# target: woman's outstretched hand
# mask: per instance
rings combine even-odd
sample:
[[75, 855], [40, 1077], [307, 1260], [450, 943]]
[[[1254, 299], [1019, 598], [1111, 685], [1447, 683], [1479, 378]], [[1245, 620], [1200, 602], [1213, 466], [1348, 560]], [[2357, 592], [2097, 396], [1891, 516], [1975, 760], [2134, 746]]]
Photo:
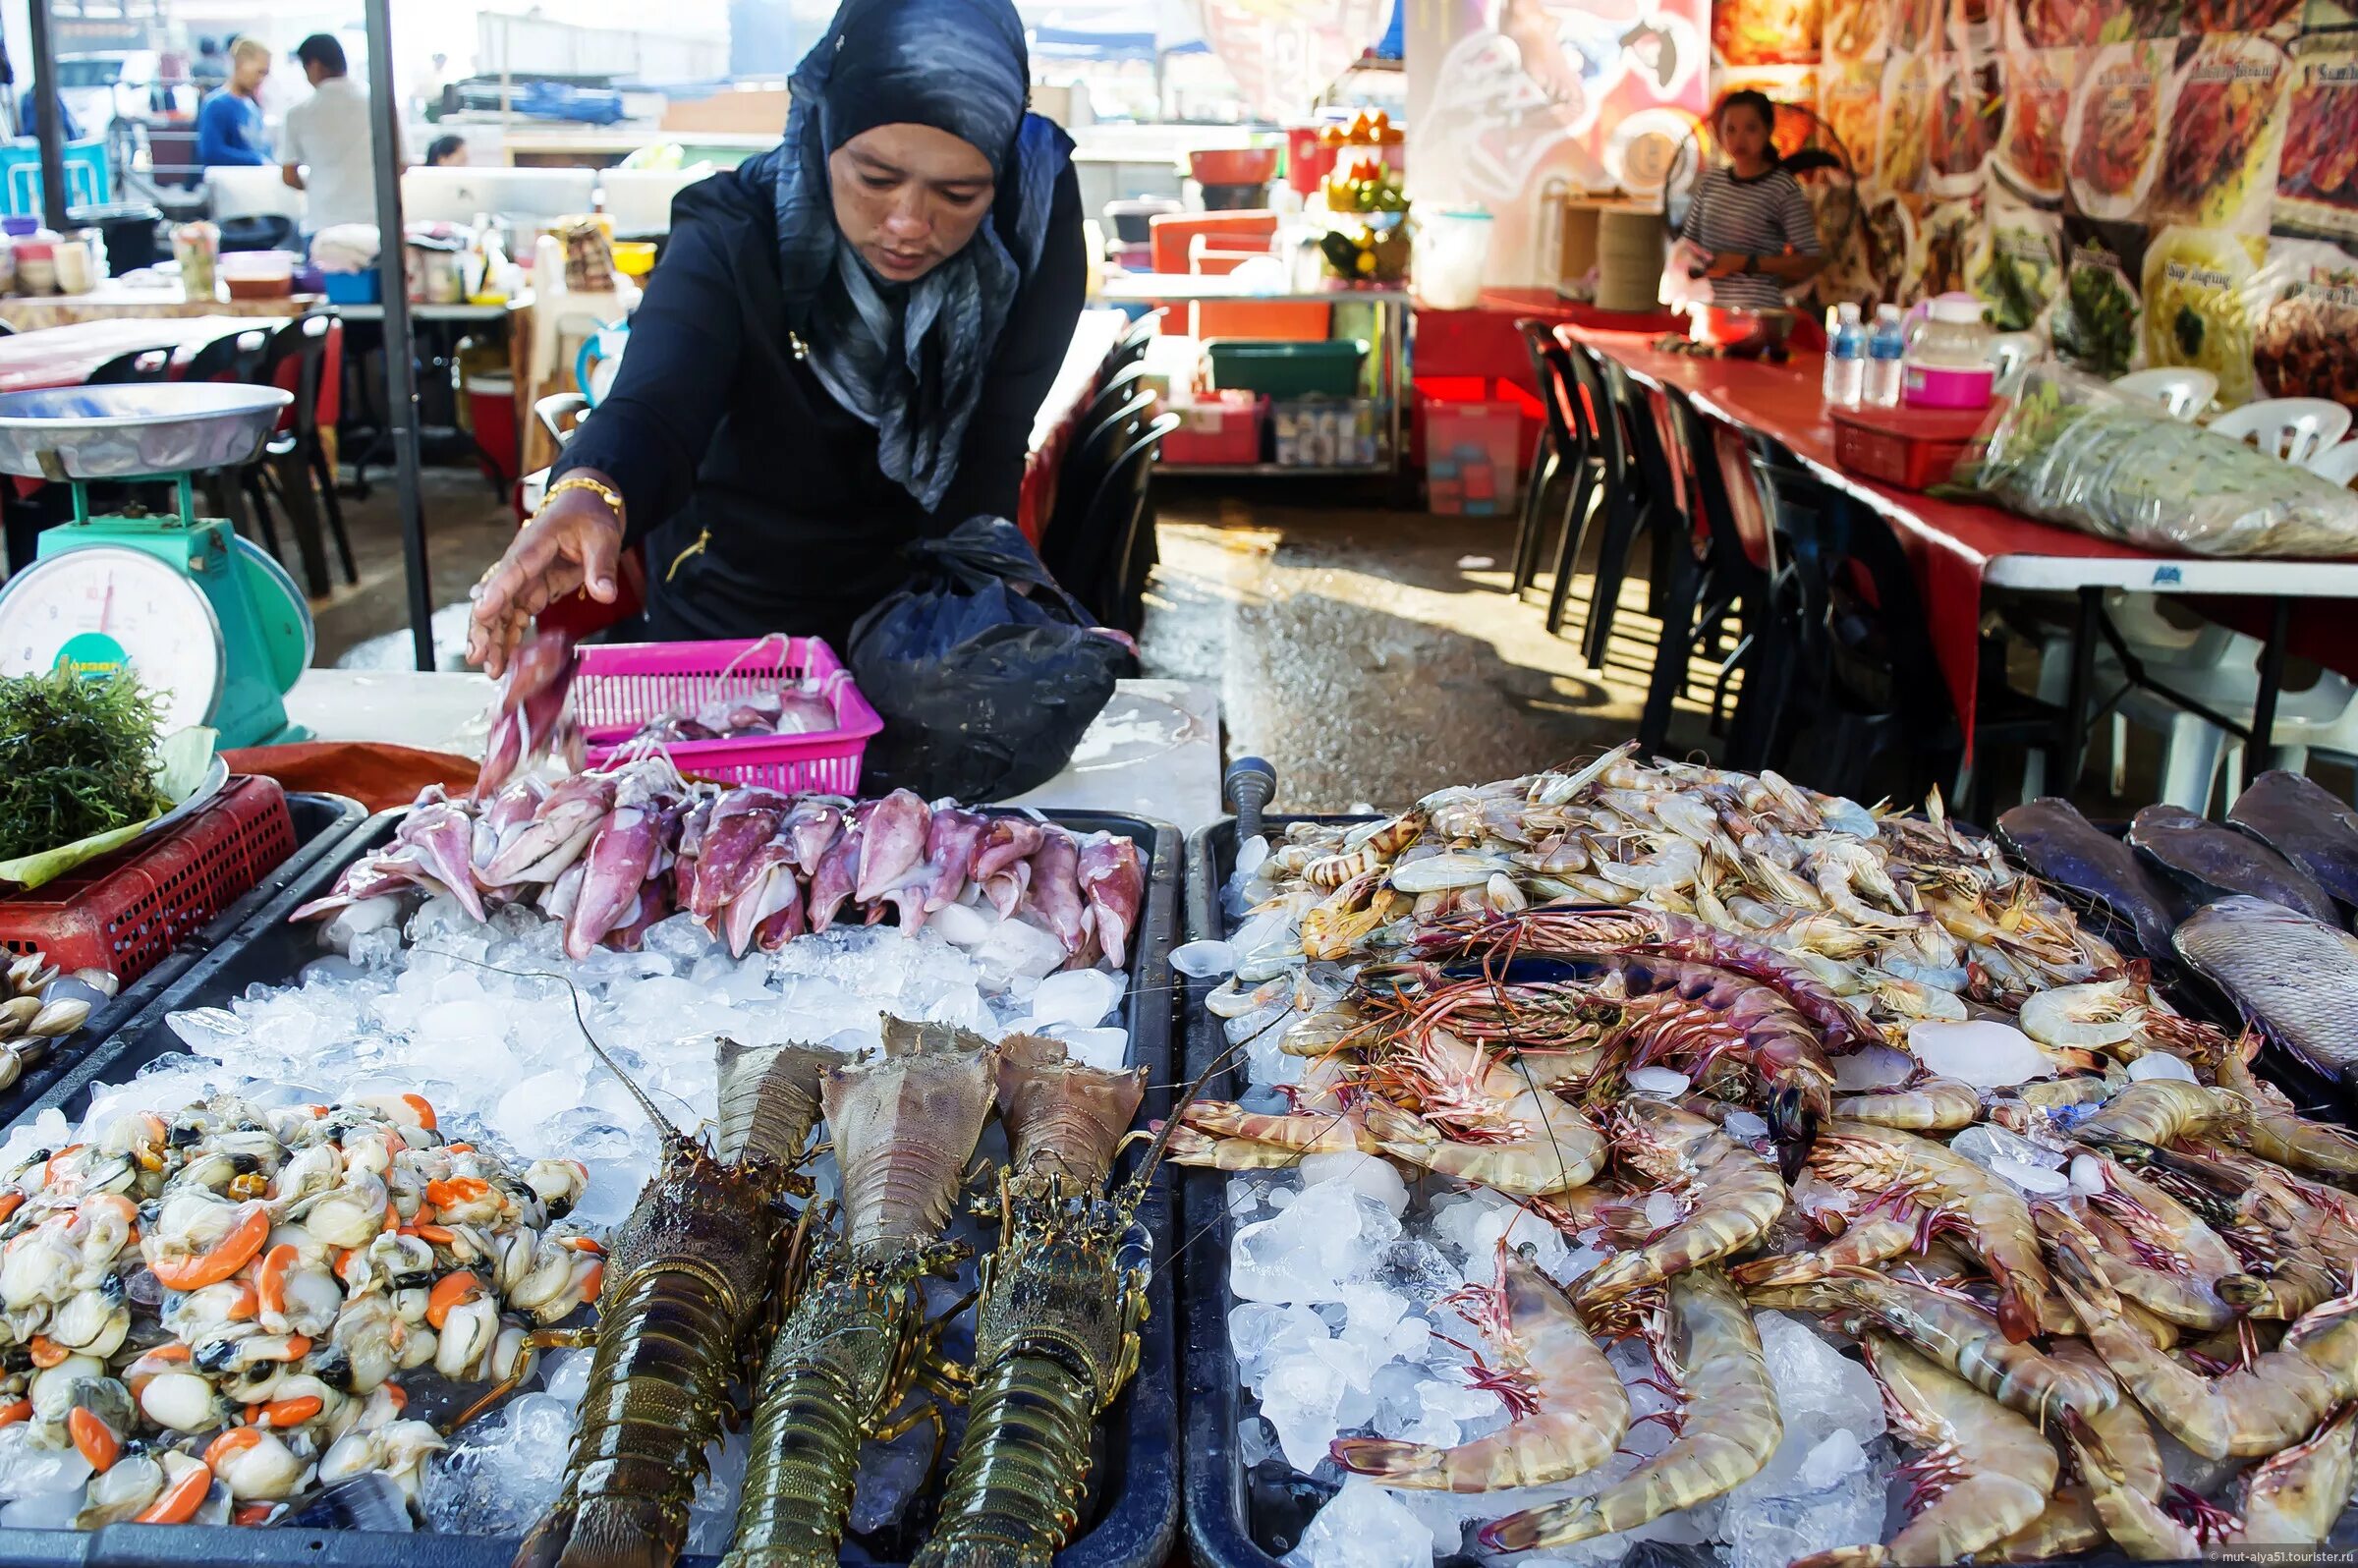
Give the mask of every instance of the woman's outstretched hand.
[[[623, 539], [622, 519], [595, 491], [580, 488], [563, 491], [546, 503], [473, 589], [467, 659], [497, 679], [536, 613], [568, 593], [585, 588], [591, 598], [610, 604], [617, 595], [616, 576]], [[577, 469], [571, 473], [611, 482]]]

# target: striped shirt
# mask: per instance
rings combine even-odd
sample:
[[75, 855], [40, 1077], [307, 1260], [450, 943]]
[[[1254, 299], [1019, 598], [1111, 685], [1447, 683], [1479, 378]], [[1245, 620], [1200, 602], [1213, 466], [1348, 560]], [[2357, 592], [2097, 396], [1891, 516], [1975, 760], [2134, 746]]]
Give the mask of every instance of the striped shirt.
[[[1747, 181], [1723, 166], [1708, 171], [1698, 183], [1682, 235], [1712, 252], [1773, 256], [1792, 251], [1809, 256], [1822, 253], [1812, 208], [1794, 176], [1776, 167]], [[1786, 302], [1777, 279], [1750, 273], [1711, 279], [1712, 302], [1721, 307], [1758, 309], [1782, 308]]]

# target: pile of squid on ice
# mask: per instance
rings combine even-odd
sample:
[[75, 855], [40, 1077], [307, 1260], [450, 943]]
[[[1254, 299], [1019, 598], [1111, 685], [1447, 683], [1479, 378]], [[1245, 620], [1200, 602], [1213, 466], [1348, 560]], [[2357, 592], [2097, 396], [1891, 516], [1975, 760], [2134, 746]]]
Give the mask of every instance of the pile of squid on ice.
[[297, 919], [352, 908], [354, 921], [392, 919], [404, 890], [449, 895], [477, 922], [505, 903], [530, 902], [563, 926], [565, 954], [579, 961], [601, 943], [630, 951], [666, 915], [685, 911], [739, 958], [755, 947], [773, 952], [804, 932], [824, 932], [850, 911], [871, 925], [892, 913], [908, 932], [932, 923], [961, 947], [1013, 942], [1040, 951], [1050, 939], [1060, 947], [1056, 968], [1122, 967], [1144, 895], [1144, 875], [1131, 839], [1102, 833], [1082, 836], [1021, 813], [994, 815], [900, 791], [870, 801], [689, 781], [660, 754], [564, 776], [551, 787], [529, 776], [481, 799], [448, 800], [436, 786], [421, 793], [386, 850], [354, 862], [326, 897], [298, 910]]
[[[171, 1113], [120, 1112], [91, 1141], [27, 1151], [0, 1179], [0, 1519], [13, 1527], [142, 1523], [410, 1529], [412, 1507], [475, 1535], [529, 1530], [519, 1565], [596, 1559], [661, 1567], [692, 1546], [830, 1562], [849, 1528], [878, 1529], [938, 1473], [911, 1520], [925, 1565], [1047, 1561], [1082, 1516], [1095, 1421], [1135, 1370], [1151, 1246], [1136, 1217], [1152, 1156], [1132, 1180], [1112, 1182], [1114, 1156], [1143, 1097], [1145, 1070], [1105, 1071], [1071, 1061], [1060, 1040], [885, 1019], [880, 1051], [864, 1059], [816, 1045], [716, 1045], [717, 1112], [708, 1136], [682, 1134], [653, 1100], [620, 1080], [655, 1132], [658, 1166], [605, 1245], [577, 1226], [586, 1166], [543, 1159], [520, 1168], [443, 1131], [435, 1108], [417, 1093], [309, 1104], [218, 1095]], [[461, 1474], [480, 1424], [532, 1427], [540, 1452], [504, 1470], [497, 1503]], [[572, 1392], [515, 1395], [549, 1348], [595, 1345], [567, 1374]], [[949, 1222], [978, 1152], [989, 1165], [990, 1230]], [[870, 1466], [863, 1450], [915, 1432], [898, 1465]], [[752, 1418], [717, 1455], [723, 1419], [742, 1406]]]
[[1225, 898], [1230, 935], [1176, 950], [1174, 968], [1222, 981], [1207, 999], [1241, 1064], [1242, 1099], [1185, 1107], [1170, 1138], [1173, 1160], [1227, 1171], [1229, 1345], [1253, 1401], [1238, 1439], [1258, 1528], [1293, 1568], [1414, 1568], [1460, 1551], [1535, 1564], [1612, 1564], [1641, 1540], [1713, 1547], [1732, 1568], [2040, 1560], [2109, 1548], [2146, 1560], [2326, 1540], [2350, 1498], [2358, 1434], [2358, 1140], [2298, 1112], [2248, 1065], [2261, 1043], [2180, 1014], [2049, 888], [1941, 815], [1873, 811], [1778, 779], [1634, 758], [1625, 747], [1582, 768], [1435, 793], [1399, 817], [1346, 828], [1305, 825], [1243, 845]]

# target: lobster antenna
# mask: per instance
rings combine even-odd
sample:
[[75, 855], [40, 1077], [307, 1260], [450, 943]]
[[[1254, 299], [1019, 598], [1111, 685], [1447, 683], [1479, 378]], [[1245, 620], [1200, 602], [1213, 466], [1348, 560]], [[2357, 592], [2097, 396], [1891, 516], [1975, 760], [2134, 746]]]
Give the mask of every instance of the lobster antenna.
[[435, 955], [490, 972], [517, 978], [552, 980], [565, 986], [569, 1003], [584, 1039], [600, 1063], [618, 1079], [660, 1134], [677, 1137], [678, 1130], [671, 1120], [651, 1098], [619, 1065], [595, 1037], [582, 1009], [580, 990], [568, 977], [544, 970], [519, 970], [491, 964], [438, 947], [422, 946], [416, 951]]
[[1245, 1047], [1241, 1042], [1217, 1053], [1202, 1072], [1186, 1085], [1184, 1092], [1167, 1109], [1161, 1126], [1153, 1135], [1142, 1159], [1134, 1180], [1141, 1193], [1155, 1170], [1183, 1112], [1199, 1098], [1211, 1077], [1228, 1066], [1238, 1051]]

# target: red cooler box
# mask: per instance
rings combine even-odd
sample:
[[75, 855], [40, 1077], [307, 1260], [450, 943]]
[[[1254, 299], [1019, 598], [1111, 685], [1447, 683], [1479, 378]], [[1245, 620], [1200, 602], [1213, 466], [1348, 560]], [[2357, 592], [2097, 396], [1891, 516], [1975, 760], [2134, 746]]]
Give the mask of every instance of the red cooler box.
[[1165, 437], [1160, 448], [1160, 463], [1170, 467], [1249, 465], [1260, 461], [1264, 400], [1254, 392], [1235, 390], [1201, 393], [1192, 402], [1174, 403], [1170, 409], [1182, 422]]

